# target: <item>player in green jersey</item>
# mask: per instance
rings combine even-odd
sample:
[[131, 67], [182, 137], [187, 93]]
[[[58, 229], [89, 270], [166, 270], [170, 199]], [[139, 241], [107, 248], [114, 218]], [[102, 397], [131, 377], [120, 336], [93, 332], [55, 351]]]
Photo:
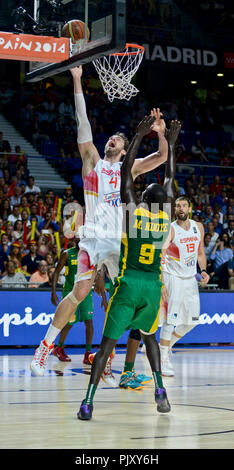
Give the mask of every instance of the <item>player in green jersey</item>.
[[[90, 365], [88, 358], [91, 352], [93, 336], [93, 300], [92, 291], [90, 291], [86, 298], [81, 302], [70, 320], [60, 333], [58, 345], [54, 348], [53, 353], [60, 361], [66, 362], [71, 361], [70, 357], [64, 352], [64, 345], [67, 335], [74, 324], [78, 322], [85, 322], [86, 338], [86, 351], [83, 360], [83, 365]], [[65, 282], [62, 293], [62, 298], [63, 298], [72, 291], [77, 271], [77, 266], [78, 246], [79, 238], [76, 241], [76, 246], [69, 248], [63, 252], [57, 265], [53, 276], [52, 287], [51, 301], [56, 307], [59, 301], [56, 291], [56, 286], [60, 273], [65, 266]]]
[[155, 398], [158, 412], [170, 412], [170, 406], [162, 380], [159, 347], [155, 337], [155, 333], [157, 329], [160, 309], [162, 284], [161, 279], [161, 251], [169, 238], [170, 226], [168, 214], [162, 210], [162, 206], [168, 197], [162, 187], [157, 184], [150, 185], [143, 194], [143, 202], [137, 206], [131, 169], [135, 159], [137, 151], [143, 136], [149, 133], [155, 118], [152, 115], [144, 118], [138, 126], [137, 131], [126, 153], [121, 170], [121, 199], [127, 210], [123, 220], [126, 225], [123, 232], [119, 265], [119, 274], [115, 281], [114, 292], [110, 299], [106, 314], [103, 336], [101, 344], [92, 364], [91, 374], [86, 397], [83, 401], [77, 416], [82, 420], [88, 420], [92, 418], [93, 400], [101, 375], [109, 356], [122, 334], [131, 328], [140, 330], [142, 338], [146, 346], [146, 350], [155, 384]]

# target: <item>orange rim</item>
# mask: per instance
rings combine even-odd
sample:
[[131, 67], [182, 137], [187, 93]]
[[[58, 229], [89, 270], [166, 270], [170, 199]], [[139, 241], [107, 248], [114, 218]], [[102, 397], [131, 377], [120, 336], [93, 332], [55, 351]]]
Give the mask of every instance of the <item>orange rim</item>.
[[128, 49], [130, 47], [138, 49], [136, 51], [132, 51], [118, 52], [111, 54], [113, 56], [117, 56], [132, 55], [136, 55], [145, 51], [145, 49], [144, 47], [137, 44], [128, 43], [125, 45], [125, 49]]

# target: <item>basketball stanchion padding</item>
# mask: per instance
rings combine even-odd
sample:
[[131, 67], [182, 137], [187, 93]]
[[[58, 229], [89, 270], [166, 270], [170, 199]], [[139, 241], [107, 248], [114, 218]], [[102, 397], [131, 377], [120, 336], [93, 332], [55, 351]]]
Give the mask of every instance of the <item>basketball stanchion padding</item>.
[[108, 99], [112, 102], [114, 99], [129, 100], [140, 91], [130, 82], [138, 69], [142, 61], [145, 49], [144, 47], [136, 44], [131, 44], [127, 43], [123, 52], [117, 52], [107, 56], [103, 56], [92, 61], [101, 82], [104, 90], [107, 94]]

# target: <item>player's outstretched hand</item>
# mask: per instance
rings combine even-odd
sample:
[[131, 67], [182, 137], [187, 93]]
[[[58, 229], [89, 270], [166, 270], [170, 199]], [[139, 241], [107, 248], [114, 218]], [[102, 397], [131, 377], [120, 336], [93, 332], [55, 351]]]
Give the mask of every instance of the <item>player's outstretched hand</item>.
[[164, 119], [162, 119], [162, 113], [161, 113], [159, 108], [153, 108], [151, 111], [151, 116], [155, 117], [155, 121], [151, 129], [159, 134], [165, 134], [166, 125]]
[[72, 75], [74, 79], [80, 79], [82, 75], [83, 70], [81, 65], [77, 67], [75, 67], [70, 69]]
[[165, 130], [165, 136], [169, 144], [174, 145], [180, 132], [182, 126], [179, 120], [172, 120], [170, 124], [170, 128]]
[[155, 117], [150, 115], [149, 116], [145, 116], [139, 124], [138, 123], [137, 129], [137, 133], [141, 135], [141, 136], [145, 136], [145, 135], [149, 134], [152, 129], [152, 127], [155, 121]]

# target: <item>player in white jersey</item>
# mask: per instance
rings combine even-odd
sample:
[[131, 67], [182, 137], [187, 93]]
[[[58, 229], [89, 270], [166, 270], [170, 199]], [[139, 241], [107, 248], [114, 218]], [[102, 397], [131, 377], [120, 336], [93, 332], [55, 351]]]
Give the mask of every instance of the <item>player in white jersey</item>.
[[[111, 279], [115, 276], [116, 259], [119, 255], [122, 226], [120, 222], [120, 209], [118, 209], [118, 203], [120, 191], [120, 174], [121, 160], [126, 153], [125, 142], [125, 135], [117, 133], [110, 137], [106, 143], [104, 160], [101, 159], [97, 149], [93, 143], [91, 127], [86, 114], [86, 107], [81, 84], [82, 66], [71, 69], [74, 85], [74, 95], [78, 128], [78, 145], [83, 164], [82, 170], [83, 174], [86, 212], [85, 221], [82, 232], [80, 236], [81, 240], [78, 258], [78, 271], [73, 291], [64, 298], [57, 307], [52, 323], [36, 351], [31, 366], [32, 373], [43, 376], [49, 355], [53, 347], [53, 342], [62, 329], [69, 321], [74, 312], [91, 290], [98, 268], [103, 264], [107, 265]], [[160, 109], [153, 109], [152, 113], [155, 117], [155, 121], [152, 127], [158, 134], [159, 144], [158, 151], [144, 158], [135, 160], [132, 170], [134, 180], [139, 175], [154, 169], [166, 161], [168, 153], [168, 145], [164, 135], [165, 131], [165, 123], [161, 117]]]
[[161, 318], [162, 324], [160, 335], [160, 347], [162, 366], [162, 374], [168, 376], [174, 376], [173, 368], [170, 362], [170, 353], [172, 346], [195, 326], [199, 324], [200, 304], [198, 285], [196, 278], [197, 270], [197, 261], [200, 268], [202, 278], [201, 285], [204, 286], [209, 280], [209, 276], [206, 271], [206, 257], [204, 249], [204, 230], [203, 226], [200, 222], [196, 222], [190, 218], [191, 209], [189, 199], [185, 196], [179, 196], [175, 202], [175, 220], [171, 225], [171, 237], [170, 244], [166, 251], [165, 256], [162, 262], [163, 277], [165, 288], [165, 294], [161, 312], [162, 316]]

